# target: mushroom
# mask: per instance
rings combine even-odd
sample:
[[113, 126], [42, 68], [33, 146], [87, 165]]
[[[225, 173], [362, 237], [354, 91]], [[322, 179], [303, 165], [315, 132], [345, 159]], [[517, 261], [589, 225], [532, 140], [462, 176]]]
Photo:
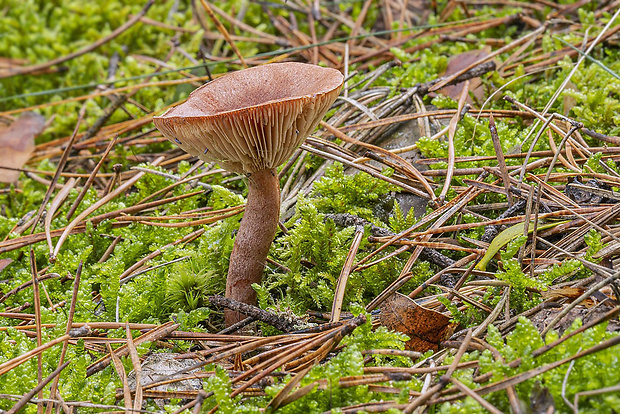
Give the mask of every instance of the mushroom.
[[[245, 210], [231, 255], [226, 285], [226, 296], [247, 304], [256, 304], [256, 294], [251, 285], [260, 282], [269, 249], [275, 235], [279, 219], [280, 193], [277, 167], [284, 163], [314, 129], [337, 97], [343, 85], [343, 76], [338, 70], [307, 64], [290, 62], [262, 65], [228, 74], [206, 84], [192, 92], [186, 102], [169, 110], [161, 116], [153, 118], [155, 125], [168, 139], [190, 154], [206, 161], [215, 161], [225, 170], [247, 175], [248, 195]], [[241, 319], [240, 313], [227, 312], [225, 316], [227, 326]]]

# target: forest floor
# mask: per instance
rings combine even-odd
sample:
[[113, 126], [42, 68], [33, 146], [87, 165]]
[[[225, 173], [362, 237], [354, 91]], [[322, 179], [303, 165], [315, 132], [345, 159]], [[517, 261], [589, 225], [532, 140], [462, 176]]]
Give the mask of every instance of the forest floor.
[[[400, 412], [483, 413], [620, 412], [620, 189], [620, 1], [479, 0], [207, 1], [63, 1], [7, 0], [0, 9], [0, 255], [0, 411], [15, 412], [319, 413]], [[184, 101], [193, 89], [226, 73], [261, 64], [288, 61], [311, 63], [340, 70], [345, 77], [344, 89], [321, 123], [278, 171], [281, 189], [280, 226], [269, 253], [255, 308], [223, 298], [230, 255], [247, 197], [247, 178], [187, 154], [153, 125], [153, 117]], [[222, 314], [229, 307], [247, 315], [241, 323], [226, 328]]]

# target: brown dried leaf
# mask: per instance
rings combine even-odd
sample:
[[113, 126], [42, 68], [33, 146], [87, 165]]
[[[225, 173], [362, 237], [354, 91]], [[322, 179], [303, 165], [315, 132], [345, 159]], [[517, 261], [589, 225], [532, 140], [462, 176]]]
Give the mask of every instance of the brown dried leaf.
[[9, 258], [5, 258], [7, 259], [0, 259], [0, 271], [4, 270], [8, 265], [12, 263], [13, 260]]
[[437, 350], [440, 342], [448, 338], [453, 332], [455, 325], [450, 323], [450, 318], [443, 314], [433, 310], [422, 307], [408, 297], [399, 293], [395, 293], [383, 303], [380, 309], [380, 314], [379, 319], [380, 323], [389, 329], [404, 333], [411, 338], [406, 344], [406, 349], [420, 352], [424, 352], [430, 349]]
[[[7, 127], [0, 130], [0, 167], [18, 168], [22, 168], [29, 159], [34, 149], [34, 139], [43, 131], [45, 124], [45, 118], [39, 114], [33, 113], [23, 113], [17, 120]], [[10, 183], [16, 181], [19, 176], [19, 171], [8, 170], [0, 168], [0, 182]]]
[[541, 291], [541, 296], [546, 300], [550, 299], [555, 300], [564, 298], [575, 299], [582, 295], [585, 291], [585, 288], [563, 287], [561, 288], [557, 288], [555, 289], [551, 288], [545, 291]]
[[[453, 56], [449, 61], [446, 69], [442, 76], [449, 76], [460, 71], [475, 62], [485, 57], [491, 52], [491, 48], [488, 46], [482, 49], [469, 51]], [[438, 92], [455, 100], [458, 100], [462, 92], [465, 83], [463, 82], [454, 85], [450, 85], [440, 89]], [[483, 102], [485, 98], [480, 78], [470, 79], [469, 91], [475, 96], [478, 101]], [[472, 97], [468, 95], [466, 103], [473, 104]]]

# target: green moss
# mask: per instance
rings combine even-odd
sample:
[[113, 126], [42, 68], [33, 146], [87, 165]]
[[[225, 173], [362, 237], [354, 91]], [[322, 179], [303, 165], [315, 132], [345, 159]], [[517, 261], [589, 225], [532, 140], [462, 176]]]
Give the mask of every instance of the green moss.
[[[198, 228], [163, 228], [136, 223], [125, 227], [113, 226], [114, 220], [105, 221], [67, 239], [55, 263], [47, 271], [64, 275], [74, 272], [80, 262], [84, 263], [75, 321], [119, 320], [160, 323], [174, 318], [184, 330], [205, 330], [200, 321], [216, 315], [204, 307], [206, 295], [223, 292], [232, 247], [240, 215], [204, 227], [204, 235], [190, 243], [167, 247]], [[405, 215], [392, 197], [397, 188], [365, 174], [348, 174], [340, 164], [334, 164], [306, 197], [300, 197], [294, 217], [286, 225], [289, 233], [277, 235], [270, 256], [290, 271], [269, 265], [263, 283], [257, 288], [261, 308], [289, 308], [301, 315], [309, 309], [328, 310], [333, 300], [335, 286], [352, 241], [354, 228], [339, 228], [325, 214], [352, 213], [398, 233], [416, 223], [413, 214]], [[144, 6], [141, 2], [104, 2], [8, 0], [0, 17], [0, 55], [39, 64], [76, 51], [110, 34]], [[141, 84], [156, 68], [136, 56], [167, 56], [171, 30], [138, 23], [119, 37], [86, 54], [62, 64], [55, 72], [0, 80], [0, 111], [59, 101], [91, 92], [107, 79], [110, 61], [115, 52], [121, 57], [114, 86]], [[363, 373], [363, 350], [373, 348], [403, 348], [404, 336], [365, 324], [344, 340], [346, 347], [334, 358], [309, 372], [301, 386], [323, 379], [328, 384], [281, 410], [285, 412], [323, 412], [336, 407], [397, 397], [371, 392], [367, 386], [339, 388], [338, 378]], [[618, 79], [592, 62], [584, 61], [550, 111], [569, 115], [594, 130], [611, 136], [620, 134], [620, 86]], [[535, 359], [529, 355], [544, 342], [530, 323], [523, 319], [505, 341], [494, 327], [489, 328], [488, 342], [508, 361], [521, 356], [522, 366], [513, 369], [494, 359], [490, 351], [466, 353], [462, 361], [480, 359], [480, 373], [494, 371], [493, 381], [570, 356], [613, 336], [600, 325]], [[440, 77], [452, 56], [481, 47], [481, 43], [441, 42], [407, 53], [434, 38], [417, 36], [390, 50], [403, 64], [391, 68], [372, 86], [389, 86], [393, 97], [403, 89]], [[514, 257], [523, 239], [518, 239], [505, 248], [497, 278], [511, 284], [511, 305], [517, 312], [531, 307], [541, 300], [527, 288], [543, 289], [558, 278], [583, 277], [591, 273], [574, 259], [553, 267], [534, 280], [522, 272]], [[537, 109], [543, 108], [573, 67], [574, 60], [566, 58], [544, 72], [524, 77], [524, 66], [515, 68], [513, 76], [490, 75], [484, 86], [494, 90], [502, 86], [505, 93]], [[68, 348], [72, 366], [60, 378], [63, 398], [113, 404], [116, 387], [122, 386], [110, 367], [86, 380], [85, 368], [92, 361], [82, 342]], [[408, 257], [408, 252], [350, 276], [344, 303], [345, 310], [356, 312], [398, 277]], [[566, 389], [569, 400], [577, 392], [618, 384], [619, 368], [617, 347], [578, 360], [571, 371]], [[10, 232], [22, 217], [38, 208], [48, 187], [22, 175], [18, 187], [1, 196], [0, 237], [18, 237]], [[289, 379], [267, 388], [267, 398], [230, 399], [230, 380], [222, 369], [205, 386], [217, 393], [204, 404], [209, 408], [218, 403], [222, 412], [259, 412]], [[453, 139], [458, 156], [495, 155], [486, 120], [465, 115]], [[181, 45], [190, 53], [199, 49], [203, 32], [193, 19], [189, 2], [181, 2], [178, 11], [168, 16], [172, 2], [156, 2], [146, 16], [195, 32], [176, 34]], [[167, 215], [207, 206], [218, 209], [241, 204], [245, 199], [229, 189], [245, 191], [242, 180], [221, 188], [222, 176], [213, 176], [213, 192], [166, 205]], [[39, 142], [70, 135], [83, 102], [72, 102], [38, 110], [48, 118], [57, 115]], [[135, 191], [105, 204], [96, 215], [133, 205], [173, 181], [148, 173], [137, 183]], [[0, 289], [6, 293], [31, 279], [27, 248], [3, 254], [14, 261], [0, 273]], [[143, 88], [132, 97], [154, 112], [188, 95], [192, 86]], [[537, 380], [550, 390], [559, 411], [568, 411], [561, 397], [561, 385], [567, 369], [567, 364], [516, 386], [520, 398], [527, 402]], [[505, 154], [529, 144], [530, 120], [495, 120]], [[0, 391], [19, 395], [36, 385], [36, 360], [32, 360], [0, 377]], [[244, 22], [268, 33], [276, 33], [261, 4], [236, 0], [214, 3], [229, 13], [248, 6]], [[0, 363], [34, 348], [34, 342], [16, 329], [0, 332]], [[127, 156], [170, 150], [169, 142], [145, 146], [116, 147], [109, 163], [121, 163], [126, 171], [132, 166]], [[41, 296], [43, 322], [59, 324], [57, 328], [44, 330], [44, 342], [63, 334], [67, 310], [51, 311], [46, 295]], [[580, 400], [583, 413], [620, 411], [618, 396], [605, 394]], [[157, 248], [163, 253], [149, 262], [149, 266], [159, 266], [121, 285], [118, 276]], [[56, 277], [43, 282], [53, 304], [71, 299], [72, 284]], [[559, 39], [576, 44], [583, 34], [572, 31], [543, 37], [542, 50], [552, 54], [566, 47]], [[87, 100], [82, 132], [103, 114], [110, 101], [103, 97]], [[591, 55], [616, 73], [620, 73], [620, 51], [614, 47], [596, 48]], [[447, 157], [447, 142], [423, 137], [417, 144], [425, 157]], [[516, 25], [487, 29], [469, 39], [500, 38], [509, 43], [519, 36]], [[402, 289], [411, 291], [437, 271], [428, 262], [417, 261], [412, 278]], [[593, 2], [579, 9], [579, 19], [592, 39], [599, 33]], [[469, 399], [434, 408], [449, 413], [483, 412], [478, 403]], [[478, 324], [483, 316], [472, 308], [459, 311], [446, 301], [456, 320], [467, 326]], [[469, 9], [473, 16], [508, 16], [519, 12], [517, 7], [498, 9], [487, 6]], [[237, 41], [244, 56], [275, 50], [276, 46]], [[602, 247], [601, 234], [593, 232], [585, 236], [587, 261]], [[410, 366], [412, 360], [377, 355], [370, 365]], [[456, 107], [456, 102], [440, 95], [423, 97], [424, 103], [443, 109]], [[48, 265], [49, 250], [45, 241], [33, 245], [39, 269]], [[60, 346], [44, 352], [43, 368], [46, 373], [56, 368]], [[78, 195], [74, 190], [51, 226], [56, 229], [67, 225], [66, 211]], [[5, 301], [7, 308], [32, 301], [32, 290], [22, 290]], [[398, 399], [405, 402], [409, 391], [422, 389], [419, 379], [391, 384], [403, 389]], [[355, 19], [362, 10], [363, 2], [338, 2], [337, 6]], [[488, 289], [481, 302], [494, 307], [501, 298], [500, 288]], [[194, 65], [178, 52], [166, 62], [174, 69]], [[504, 392], [485, 397], [503, 411], [510, 410]], [[98, 201], [99, 195], [91, 188], [74, 216]], [[364, 239], [354, 261], [360, 260], [376, 248]], [[470, 369], [455, 373], [465, 385], [475, 388]], [[487, 194], [476, 199], [477, 204], [504, 201], [504, 196]], [[122, 238], [106, 262], [97, 262], [116, 237]], [[364, 23], [370, 31], [381, 10], [372, 7]], [[486, 109], [514, 109], [499, 98], [488, 103]], [[458, 163], [458, 168], [495, 166], [493, 161]], [[322, 161], [315, 157], [306, 159], [306, 170], [315, 171]], [[230, 52], [225, 42], [218, 41], [212, 53], [222, 55]], [[154, 76], [151, 81], [181, 79], [175, 72]], [[232, 68], [220, 62], [210, 67], [212, 73], [224, 73]], [[110, 124], [131, 119], [122, 111], [114, 112]], [[295, 12], [301, 31], [307, 30], [306, 14]], [[601, 171], [598, 153], [586, 165], [594, 171]], [[459, 7], [446, 21], [450, 22], [467, 17]], [[136, 118], [145, 114], [130, 103], [125, 108]], [[54, 172], [55, 166], [44, 160], [35, 168]], [[171, 192], [175, 196], [195, 190], [180, 185]], [[317, 24], [317, 38], [323, 38], [329, 27]], [[478, 239], [483, 228], [460, 233]], [[288, 18], [289, 9], [273, 8], [273, 13]], [[535, 150], [549, 149], [547, 139], [541, 139]], [[191, 165], [180, 162], [177, 173], [187, 172]], [[379, 259], [395, 251], [391, 246], [375, 258]], [[462, 223], [478, 219], [469, 215], [461, 215]], [[456, 176], [451, 184], [460, 186], [464, 177]], [[101, 295], [101, 301], [92, 301], [92, 291]], [[0, 400], [0, 409], [10, 408], [9, 402]], [[2, 319], [0, 326], [12, 325], [14, 321]], [[464, 253], [444, 252], [456, 259]], [[536, 12], [541, 20], [551, 11]], [[438, 18], [431, 14], [429, 24], [438, 23]], [[366, 75], [362, 70], [349, 84]], [[447, 163], [437, 163], [431, 168], [445, 168]], [[550, 333], [545, 340], [549, 342], [558, 335]], [[508, 159], [508, 165], [516, 165], [521, 161]], [[203, 67], [192, 72], [204, 76]], [[109, 335], [124, 336], [120, 329]], [[215, 31], [211, 22], [207, 21], [208, 30]]]

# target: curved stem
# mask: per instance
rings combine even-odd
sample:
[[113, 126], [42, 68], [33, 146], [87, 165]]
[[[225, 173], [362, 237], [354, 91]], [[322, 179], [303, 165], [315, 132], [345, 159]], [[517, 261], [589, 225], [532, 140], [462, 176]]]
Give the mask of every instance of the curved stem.
[[[278, 175], [275, 169], [265, 169], [252, 173], [248, 178], [248, 194], [245, 212], [238, 231], [231, 256], [226, 286], [226, 297], [248, 304], [255, 304], [257, 297], [252, 284], [261, 282], [265, 263], [272, 242], [276, 232], [279, 218], [280, 195]], [[225, 314], [226, 325], [228, 326], [242, 319], [242, 314], [227, 310]]]

